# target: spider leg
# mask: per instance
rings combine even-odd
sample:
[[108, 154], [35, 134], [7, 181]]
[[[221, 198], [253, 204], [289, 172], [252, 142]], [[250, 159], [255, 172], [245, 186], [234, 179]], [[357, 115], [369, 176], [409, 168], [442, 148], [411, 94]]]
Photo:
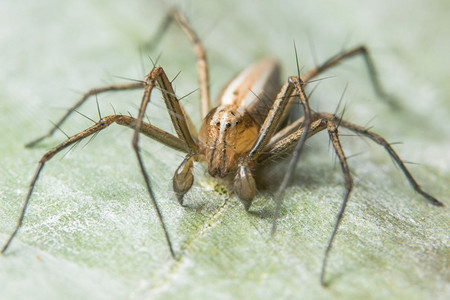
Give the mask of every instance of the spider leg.
[[[21, 227], [30, 199], [39, 177], [46, 163], [54, 157], [58, 153], [70, 146], [86, 138], [87, 137], [97, 133], [114, 123], [132, 128], [134, 128], [137, 120], [131, 117], [123, 115], [112, 115], [100, 119], [97, 123], [85, 130], [71, 137], [59, 145], [53, 148], [43, 155], [39, 162], [38, 167], [29, 186], [27, 196], [22, 208], [22, 210], [15, 229], [2, 249], [0, 253], [4, 254]], [[180, 151], [186, 152], [187, 150], [182, 140], [175, 136], [147, 123], [143, 123], [140, 129], [140, 132], [170, 147]]]
[[34, 146], [43, 140], [53, 135], [55, 131], [57, 131], [59, 127], [63, 124], [74, 111], [78, 108], [91, 96], [111, 91], [117, 91], [139, 89], [144, 87], [144, 82], [136, 82], [138, 83], [117, 84], [95, 88], [91, 89], [82, 95], [82, 96], [54, 125], [46, 134], [30, 142], [25, 145], [27, 147], [32, 147]]
[[339, 140], [338, 131], [337, 127], [333, 119], [326, 118], [318, 114], [313, 114], [311, 117], [311, 121], [308, 131], [305, 126], [300, 128], [294, 132], [285, 135], [270, 143], [265, 149], [264, 154], [259, 157], [259, 163], [263, 164], [275, 159], [283, 156], [290, 152], [301, 144], [302, 140], [310, 137], [323, 130], [327, 129], [332, 143], [341, 165], [344, 174], [345, 186], [345, 192], [343, 201], [334, 226], [333, 231], [328, 243], [323, 260], [321, 274], [321, 281], [322, 285], [326, 285], [324, 279], [328, 256], [335, 236], [345, 210], [346, 206], [353, 184], [346, 158]]
[[193, 45], [193, 49], [197, 56], [197, 68], [200, 91], [201, 109], [201, 113], [202, 119], [206, 117], [210, 110], [210, 98], [209, 79], [208, 62], [207, 64], [206, 52], [200, 40], [197, 35], [192, 29], [188, 23], [184, 15], [180, 11], [176, 10], [172, 12], [175, 19], [182, 29], [186, 34]]
[[[339, 120], [339, 124], [344, 127], [352, 131], [363, 135], [369, 138], [376, 143], [384, 147], [385, 149], [402, 171], [412, 187], [415, 191], [421, 195], [428, 201], [432, 204], [438, 206], [445, 206], [442, 202], [438, 200], [434, 197], [422, 190], [420, 186], [409, 171], [406, 166], [402, 160], [387, 141], [379, 135], [363, 127], [349, 122], [344, 120]], [[336, 116], [328, 113], [321, 113], [317, 114], [328, 119], [336, 121]]]
[[176, 21], [188, 38], [192, 44], [194, 53], [197, 57], [197, 69], [199, 85], [200, 101], [200, 110], [202, 119], [206, 117], [210, 110], [210, 105], [211, 101], [210, 94], [209, 69], [205, 49], [198, 36], [189, 24], [184, 14], [177, 9], [173, 9], [168, 14], [162, 23], [151, 43], [153, 45], [159, 42], [165, 32], [173, 21]]
[[296, 90], [298, 79], [295, 77], [290, 77], [283, 86], [272, 105], [272, 106], [259, 132], [258, 137], [255, 143], [252, 148], [249, 152], [247, 156], [249, 159], [256, 160], [261, 154], [263, 150], [277, 130], [282, 120], [283, 113], [288, 105]]
[[[190, 27], [183, 14], [177, 10], [173, 10], [166, 18], [155, 37], [155, 39], [159, 40], [164, 32], [168, 27], [172, 20], [176, 20], [184, 32], [185, 32], [192, 43], [197, 57], [197, 64], [198, 78], [200, 86], [201, 110], [202, 118], [206, 116], [210, 109], [209, 71], [205, 50], [198, 37]], [[142, 88], [146, 85], [142, 82], [136, 82], [138, 83], [116, 84], [92, 89], [86, 92], [55, 124], [46, 134], [26, 144], [26, 147], [32, 147], [39, 143], [43, 140], [53, 135], [75, 110], [81, 106], [90, 96], [110, 91], [130, 90]]]
[[[296, 130], [292, 132], [288, 132], [283, 136], [275, 136], [270, 142], [264, 149], [261, 154], [258, 158], [257, 163], [262, 165], [266, 164], [283, 157], [288, 154], [292, 152], [298, 144], [303, 135], [305, 131], [305, 127], [302, 126]], [[314, 135], [323, 130], [326, 129], [326, 124], [322, 119], [318, 118], [316, 114], [311, 114], [311, 123], [308, 130], [307, 139]]]
[[[181, 106], [178, 101], [170, 81], [164, 71], [161, 67], [154, 67], [146, 77], [144, 90], [137, 120], [135, 124], [135, 132], [132, 141], [132, 145], [136, 155], [151, 201], [156, 211], [165, 235], [169, 249], [173, 258], [176, 258], [168, 232], [163, 221], [163, 217], [151, 186], [151, 182], [140, 153], [139, 140], [140, 133], [146, 109], [150, 100], [151, 93], [154, 87], [158, 86], [161, 91], [175, 130], [179, 138], [183, 141], [188, 153], [188, 155], [193, 156], [197, 153], [197, 145], [190, 132], [188, 122]], [[174, 177], [174, 187], [176, 180], [180, 170], [177, 170]], [[186, 170], [192, 175], [192, 168], [187, 168]]]
[[276, 203], [276, 208], [272, 230], [272, 235], [276, 229], [276, 222], [281, 206], [285, 188], [289, 184], [294, 170], [298, 162], [301, 151], [309, 132], [311, 120], [311, 113], [300, 76], [291, 76], [286, 82], [277, 96], [260, 130], [256, 141], [252, 148], [246, 156], [238, 161], [238, 171], [234, 183], [234, 189], [247, 210], [249, 209], [256, 192], [256, 185], [250, 169], [254, 166], [254, 162], [258, 161], [260, 156], [265, 154], [265, 148], [272, 139], [275, 133], [283, 119], [285, 112], [289, 107], [289, 102], [292, 97], [299, 97], [302, 106], [304, 111], [304, 116], [301, 120], [303, 127], [302, 135], [298, 143], [295, 148], [292, 159], [275, 199]]
[[329, 254], [330, 251], [339, 226], [346, 208], [347, 204], [351, 191], [353, 187], [353, 181], [351, 176], [349, 167], [339, 139], [338, 130], [336, 123], [332, 120], [326, 120], [327, 128], [329, 135], [331, 141], [335, 150], [335, 152], [339, 159], [342, 171], [343, 171], [345, 184], [345, 192], [343, 200], [333, 228], [333, 230], [328, 242], [323, 259], [321, 273], [320, 278], [322, 286], [326, 286], [325, 277], [326, 267]]
[[[325, 129], [327, 129], [332, 143], [341, 165], [342, 170], [344, 174], [345, 188], [344, 198], [342, 203], [334, 226], [333, 231], [326, 248], [323, 260], [321, 274], [321, 285], [326, 285], [325, 279], [326, 267], [329, 254], [337, 231], [341, 222], [353, 184], [347, 161], [339, 140], [338, 129], [338, 125], [368, 137], [376, 143], [384, 147], [400, 168], [412, 186], [414, 190], [420, 194], [433, 205], [439, 206], [443, 206], [443, 203], [422, 190], [401, 159], [391, 146], [385, 139], [361, 126], [345, 121], [330, 113], [315, 113], [310, 116], [312, 121], [310, 127], [307, 137], [308, 138]], [[281, 157], [292, 151], [299, 142], [305, 132], [305, 128], [302, 124], [303, 119], [299, 119], [296, 124], [283, 133], [285, 135], [274, 136], [272, 140], [268, 143], [263, 152], [258, 158], [258, 163], [264, 164]], [[295, 126], [300, 127], [296, 131], [292, 131]]]
[[266, 147], [273, 144], [278, 141], [282, 139], [292, 133], [303, 127], [304, 117], [300, 117], [293, 122], [289, 124], [281, 129], [275, 134], [273, 136], [270, 140], [270, 141]]
[[272, 236], [276, 231], [277, 221], [280, 211], [283, 200], [285, 190], [287, 186], [290, 182], [293, 174], [298, 163], [300, 155], [309, 133], [311, 121], [311, 112], [307, 98], [304, 89], [303, 90], [304, 85], [300, 78], [301, 77], [291, 77], [291, 81], [295, 84], [295, 91], [299, 98], [303, 109], [304, 115], [302, 119], [303, 132], [293, 152], [292, 157], [285, 175], [281, 183], [279, 188], [275, 199], [276, 205], [272, 228]]
[[157, 77], [157, 82], [159, 87], [163, 94], [164, 99], [175, 130], [180, 139], [185, 142], [185, 146], [188, 154], [175, 172], [173, 178], [173, 188], [180, 204], [183, 205], [183, 195], [191, 188], [194, 179], [193, 172], [193, 163], [197, 150], [196, 138], [197, 134], [191, 120], [188, 117], [176, 96], [170, 81], [169, 81], [161, 67], [160, 70], [155, 72], [160, 73]]
[[234, 189], [239, 198], [242, 202], [247, 211], [249, 209], [256, 192], [256, 184], [251, 171], [251, 168], [255, 167], [255, 163], [265, 147], [278, 128], [282, 119], [283, 113], [295, 91], [296, 87], [296, 81], [295, 77], [291, 77], [285, 83], [278, 94], [258, 134], [258, 138], [246, 156], [239, 159], [238, 164], [238, 170], [234, 182]]
[[373, 87], [376, 94], [382, 99], [388, 103], [391, 107], [395, 109], [400, 109], [399, 105], [392, 96], [385, 92], [378, 78], [378, 72], [366, 46], [359, 46], [354, 48], [340, 53], [332, 57], [320, 65], [312, 69], [302, 76], [302, 81], [307, 84], [309, 80], [330, 69], [341, 63], [343, 61], [356, 56], [362, 55], [366, 64]]

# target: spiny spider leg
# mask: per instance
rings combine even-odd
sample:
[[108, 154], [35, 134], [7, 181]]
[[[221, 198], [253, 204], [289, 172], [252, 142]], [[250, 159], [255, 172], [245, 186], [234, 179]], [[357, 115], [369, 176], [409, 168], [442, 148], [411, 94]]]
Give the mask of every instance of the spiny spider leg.
[[[305, 126], [302, 126], [296, 130], [292, 132], [290, 130], [286, 132], [284, 136], [275, 136], [267, 145], [264, 149], [261, 154], [258, 158], [257, 162], [262, 165], [270, 163], [278, 159], [283, 157], [287, 154], [292, 152], [298, 144], [305, 130]], [[320, 119], [318, 119], [317, 114], [311, 114], [311, 123], [309, 127], [307, 138], [309, 138], [322, 130], [326, 129], [325, 123]], [[301, 122], [301, 119], [297, 120]]]
[[[39, 176], [47, 161], [51, 160], [55, 155], [70, 146], [82, 140], [87, 137], [99, 132], [114, 123], [132, 128], [135, 128], [137, 119], [123, 115], [111, 115], [101, 119], [96, 124], [81, 132], [71, 137], [64, 142], [45, 153], [40, 160], [38, 167], [29, 186], [27, 195], [17, 224], [13, 232], [4, 246], [1, 251], [2, 255], [6, 251], [22, 225], [25, 214], [32, 194], [38, 180]], [[166, 145], [167, 146], [180, 151], [187, 152], [187, 149], [184, 142], [179, 138], [152, 125], [147, 123], [141, 123], [140, 132]]]
[[238, 170], [234, 182], [234, 189], [247, 211], [250, 207], [255, 196], [256, 184], [252, 174], [251, 169], [255, 167], [255, 163], [260, 155], [263, 153], [263, 150], [277, 130], [282, 120], [283, 114], [290, 101], [295, 91], [295, 83], [289, 78], [283, 86], [273, 102], [271, 107], [258, 133], [257, 138], [249, 152], [238, 160]]
[[[420, 186], [409, 171], [406, 166], [402, 160], [394, 150], [390, 144], [381, 136], [363, 127], [349, 122], [344, 120], [339, 120], [341, 126], [346, 128], [356, 133], [358, 133], [369, 138], [376, 143], [384, 147], [388, 154], [393, 158], [395, 162], [400, 168], [411, 185], [415, 191], [421, 195], [432, 204], [438, 206], [443, 206], [443, 203], [438, 200], [434, 197], [422, 190]], [[328, 113], [318, 113], [318, 116], [324, 117], [330, 120], [334, 120], [336, 122], [337, 118], [336, 116]]]
[[150, 44], [152, 46], [160, 41], [160, 40], [172, 22], [172, 21], [176, 21], [183, 31], [187, 36], [192, 44], [194, 52], [197, 57], [197, 70], [199, 86], [200, 100], [200, 110], [202, 120], [210, 111], [210, 105], [211, 101], [210, 95], [209, 68], [204, 47], [197, 35], [190, 26], [183, 13], [176, 9], [172, 9], [168, 14], [164, 20], [154, 38]]
[[[174, 148], [188, 153], [187, 157], [182, 163], [176, 172], [173, 179], [175, 191], [181, 204], [182, 204], [182, 195], [189, 189], [192, 184], [193, 179], [192, 170], [192, 164], [197, 147], [195, 140], [197, 134], [189, 117], [184, 113], [184, 109], [180, 106], [173, 90], [171, 83], [161, 68], [155, 67], [146, 78], [146, 82], [113, 85], [92, 89], [84, 94], [81, 98], [55, 125], [47, 134], [26, 145], [30, 147], [38, 143], [47, 137], [51, 136], [69, 116], [73, 112], [87, 100], [92, 95], [109, 91], [138, 89], [139, 88], [145, 88], [135, 128], [135, 133], [132, 141], [132, 145], [137, 157], [141, 171], [144, 177], [147, 189], [152, 202], [155, 208], [166, 238], [171, 254], [175, 259], [175, 254], [158, 205], [155, 198], [148, 175], [139, 151], [139, 134], [145, 126], [143, 120], [152, 89], [156, 86], [160, 88], [175, 129], [179, 137], [174, 141], [172, 134], [166, 141], [164, 135], [157, 135], [153, 137], [163, 143], [167, 143]], [[177, 21], [177, 22], [193, 44], [194, 50], [197, 56], [197, 65], [200, 88], [201, 107], [202, 117], [209, 113], [210, 101], [208, 71], [208, 67], [204, 48], [194, 31], [190, 28], [183, 14], [176, 9], [169, 14], [169, 18]], [[33, 188], [39, 174], [43, 166], [43, 163], [37, 171], [27, 198], [17, 227], [4, 248], [3, 252], [8, 246], [22, 224], [24, 214]], [[167, 27], [170, 22], [166, 21], [163, 30]], [[191, 184], [185, 179], [191, 176]], [[180, 140], [183, 145], [180, 145]]]
[[[322, 285], [326, 286], [325, 277], [326, 267], [328, 258], [335, 236], [344, 213], [349, 196], [353, 185], [347, 162], [339, 140], [338, 130], [336, 124], [350, 130], [368, 137], [375, 142], [385, 148], [388, 153], [394, 160], [403, 172], [415, 191], [422, 195], [428, 201], [432, 204], [438, 206], [443, 206], [443, 203], [422, 190], [401, 159], [388, 142], [380, 136], [362, 127], [341, 119], [330, 113], [314, 113], [311, 117], [312, 121], [310, 127], [307, 137], [308, 138], [323, 130], [327, 129], [334, 148], [339, 160], [344, 173], [345, 187], [345, 194], [333, 230], [326, 248], [323, 260], [321, 274], [321, 281]], [[274, 137], [274, 141], [271, 141], [266, 147], [262, 155], [259, 156], [258, 161], [261, 165], [283, 156], [293, 150], [300, 140], [306, 130], [303, 126], [294, 132], [287, 131], [285, 135], [280, 137]], [[299, 119], [297, 123], [301, 124], [303, 120]]]
[[[206, 52], [200, 40], [194, 31], [190, 27], [186, 19], [182, 13], [175, 9], [170, 12], [161, 26], [153, 41], [155, 42], [159, 41], [165, 31], [173, 20], [176, 20], [179, 25], [186, 34], [193, 45], [194, 52], [197, 56], [197, 68], [199, 85], [201, 114], [202, 118], [204, 118], [210, 110], [209, 70], [206, 56]], [[85, 93], [55, 124], [46, 134], [26, 144], [26, 147], [32, 147], [34, 146], [46, 138], [52, 136], [71, 114], [85, 102], [90, 96], [110, 91], [130, 90], [143, 88], [146, 85], [142, 82], [136, 82], [138, 83], [116, 84], [92, 89]]]
[[336, 124], [333, 120], [326, 120], [327, 128], [329, 135], [331, 141], [335, 150], [335, 152], [339, 159], [342, 171], [343, 171], [345, 184], [345, 191], [344, 195], [339, 212], [337, 216], [333, 230], [328, 242], [323, 259], [321, 272], [320, 279], [322, 285], [326, 287], [325, 277], [326, 267], [329, 254], [337, 231], [341, 221], [346, 208], [349, 197], [353, 186], [353, 182], [345, 155], [341, 146], [338, 133], [338, 128]]
[[277, 221], [280, 211], [284, 196], [285, 191], [292, 178], [294, 172], [299, 160], [301, 152], [308, 136], [310, 128], [311, 120], [311, 112], [307, 98], [304, 89], [304, 84], [301, 80], [298, 61], [297, 57], [297, 63], [298, 77], [291, 77], [290, 80], [294, 84], [296, 92], [300, 100], [303, 109], [304, 115], [302, 119], [302, 125], [304, 129], [300, 139], [295, 148], [293, 152], [292, 157], [285, 175], [281, 183], [275, 198], [276, 203], [276, 207], [274, 215], [271, 233], [274, 235], [276, 231]]
[[306, 83], [313, 78], [326, 71], [336, 66], [343, 61], [356, 56], [362, 55], [366, 64], [373, 87], [376, 93], [380, 98], [388, 103], [391, 107], [395, 109], [400, 109], [399, 105], [392, 96], [385, 92], [378, 78], [378, 74], [373, 61], [369, 53], [369, 50], [364, 46], [359, 46], [354, 48], [340, 53], [330, 58], [326, 61], [320, 65], [312, 69], [302, 76], [302, 81]]
[[[179, 138], [183, 140], [191, 153], [195, 152], [197, 149], [197, 145], [191, 133], [187, 114], [185, 114], [183, 109], [176, 96], [171, 83], [164, 71], [162, 67], [155, 67], [146, 78], [146, 87], [139, 112], [138, 123], [142, 120], [145, 114], [146, 107], [148, 103], [152, 87], [156, 83], [161, 91], [174, 128]], [[140, 134], [136, 130], [135, 135]]]
[[[159, 207], [154, 194], [149, 177], [140, 153], [139, 138], [142, 124], [146, 109], [150, 100], [151, 92], [157, 84], [161, 91], [175, 130], [178, 136], [184, 143], [188, 151], [188, 156], [194, 156], [197, 151], [197, 145], [189, 130], [188, 122], [186, 120], [184, 112], [176, 96], [170, 81], [164, 71], [161, 67], [156, 67], [146, 76], [145, 83], [146, 85], [144, 91], [135, 128], [135, 132], [132, 141], [132, 145], [138, 160], [139, 166], [143, 175], [147, 189], [153, 205], [156, 211], [165, 235], [172, 257], [176, 259], [175, 253]], [[186, 164], [186, 161], [183, 161], [182, 166]], [[176, 179], [174, 175], [174, 183]]]
[[117, 84], [96, 88], [90, 90], [84, 94], [82, 96], [54, 125], [46, 134], [32, 141], [25, 145], [27, 147], [32, 147], [34, 146], [43, 140], [53, 135], [61, 126], [72, 113], [78, 108], [91, 96], [96, 95], [110, 91], [117, 91], [139, 89], [144, 87], [144, 82], [136, 82], [138, 83]]

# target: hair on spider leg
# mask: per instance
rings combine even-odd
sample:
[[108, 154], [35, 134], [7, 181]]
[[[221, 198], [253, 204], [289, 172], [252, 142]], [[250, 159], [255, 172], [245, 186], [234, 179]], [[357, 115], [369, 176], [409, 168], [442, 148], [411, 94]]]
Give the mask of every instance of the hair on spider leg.
[[69, 153], [75, 150], [81, 142], [81, 140], [78, 141], [74, 143], [73, 144], [62, 156], [60, 160], [64, 159]]
[[170, 83], [173, 84], [176, 79], [177, 79], [180, 74], [181, 74], [182, 70], [180, 70], [180, 72], [179, 70], [175, 76], [174, 76], [172, 80], [170, 80]]
[[117, 114], [115, 109], [112, 103], [109, 103], [113, 111], [113, 114], [116, 115]]
[[360, 156], [365, 153], [363, 152], [359, 152], [349, 155], [346, 156], [346, 159], [349, 160], [356, 157]]
[[[98, 96], [96, 93], [96, 103], [99, 120], [99, 121], [96, 122], [92, 119], [76, 110], [75, 111], [96, 124], [104, 125], [102, 116], [101, 115], [100, 107], [99, 102]], [[90, 142], [94, 140], [97, 135], [98, 135], [99, 131], [97, 131], [89, 137], [88, 141], [82, 146], [82, 149], [84, 149]], [[74, 145], [65, 153], [63, 157], [64, 157], [70, 152], [74, 149], [80, 144], [82, 140], [77, 141], [79, 142], [74, 143]]]
[[423, 164], [419, 162], [410, 161], [406, 161], [404, 160], [402, 161], [406, 164], [412, 165], [423, 166]]
[[117, 75], [112, 76], [115, 78], [124, 80], [133, 82], [138, 83], [145, 84], [145, 81], [144, 80], [136, 79], [128, 77]]
[[[79, 98], [77, 102], [69, 108], [63, 116], [57, 121], [55, 125], [61, 126], [69, 117], [74, 111], [78, 109], [81, 105], [85, 103], [89, 97], [94, 95], [111, 91], [118, 91], [131, 90], [138, 89], [143, 87], [143, 83], [137, 82], [139, 83], [114, 84], [101, 87], [97, 88], [92, 88], [86, 92], [82, 94], [81, 98]], [[47, 133], [33, 140], [25, 145], [25, 147], [29, 148], [34, 146], [39, 143], [43, 140], [53, 135], [57, 128], [56, 126], [53, 126]]]
[[65, 134], [67, 133], [63, 131], [62, 128], [52, 121], [50, 121], [52, 124], [54, 126], [61, 132], [67, 137], [65, 138], [69, 138], [69, 135]]
[[150, 118], [149, 117], [147, 113], [146, 112], [145, 117], [146, 119], [148, 124], [151, 124]]
[[82, 149], [83, 149], [92, 141], [96, 138], [99, 132], [97, 132], [92, 135], [91, 136], [88, 140], [83, 146]]
[[311, 79], [307, 81], [303, 81], [304, 85], [307, 85], [311, 83], [323, 81], [329, 79], [335, 78], [338, 76], [334, 75], [329, 75], [331, 76], [326, 76], [319, 78], [315, 79]]
[[[139, 54], [141, 69], [141, 74], [144, 78], [147, 73], [147, 68], [145, 68], [144, 58], [143, 51], [143, 46], [139, 46]], [[163, 52], [164, 51], [160, 51], [156, 58], [156, 60], [153, 60], [150, 54], [146, 54], [148, 59], [151, 63], [154, 69], [162, 56]], [[151, 52], [153, 51], [148, 51]]]
[[156, 60], [153, 60], [151, 56], [149, 55], [147, 56], [148, 58], [151, 62], [153, 66], [154, 69], [157, 65], [162, 55], [162, 51], [161, 51], [156, 58]]
[[367, 128], [367, 130], [369, 130], [374, 126], [369, 126], [370, 123], [374, 121], [377, 117], [377, 115], [372, 116], [366, 123], [365, 123], [363, 127]]
[[[293, 43], [295, 58], [296, 63], [297, 77], [300, 78], [301, 78], [300, 73], [301, 75], [300, 69], [300, 65], [298, 55], [298, 50], [296, 46], [295, 40], [294, 39]], [[303, 82], [299, 83], [302, 84], [302, 83]]]
[[392, 146], [393, 145], [402, 145], [405, 143], [401, 141], [396, 141], [398, 142], [392, 142], [388, 143]]
[[184, 99], [188, 97], [192, 94], [198, 91], [199, 89], [197, 88], [189, 92], [183, 96], [179, 98], [178, 99], [179, 102]]
[[314, 93], [317, 89], [321, 83], [323, 81], [319, 81], [319, 82], [316, 83], [318, 84], [315, 84], [307, 96], [308, 99], [311, 99], [314, 94]]
[[80, 115], [89, 120], [95, 124], [98, 123], [91, 118], [77, 110], [74, 110], [74, 112], [78, 113]]
[[101, 114], [99, 103], [98, 94], [96, 94], [96, 100], [97, 110], [99, 119], [99, 123], [100, 121], [102, 124], [103, 120]]
[[[347, 82], [342, 92], [339, 100], [334, 112], [334, 115], [337, 115], [338, 112], [342, 103], [344, 96], [348, 88], [348, 82]], [[340, 119], [342, 119], [346, 108], [347, 103], [346, 105], [345, 103]]]
[[[173, 116], [177, 118], [177, 119], [188, 119], [188, 117], [186, 118], [186, 116], [177, 113], [173, 111], [167, 110], [166, 108], [161, 102], [157, 101], [152, 101], [151, 104], [156, 107], [160, 109], [166, 109], [167, 113], [171, 116]], [[184, 96], [180, 98], [177, 98], [179, 102], [182, 99], [186, 98], [197, 91], [199, 89], [197, 89], [190, 92]], [[153, 124], [152, 123], [149, 118], [147, 112], [145, 115], [149, 124]], [[166, 93], [175, 97], [177, 96], [173, 93]], [[134, 105], [133, 106], [134, 108], [139, 111], [139, 108]], [[128, 112], [130, 116], [132, 115], [130, 114], [132, 113]], [[187, 122], [192, 122], [189, 118], [189, 121]], [[164, 90], [161, 89], [162, 93]], [[164, 99], [163, 95], [162, 98]]]
[[[159, 90], [162, 94], [166, 94], [174, 97], [178, 99], [179, 102], [181, 99], [177, 97], [176, 92], [171, 92], [168, 90], [158, 86], [155, 86], [155, 89]], [[183, 98], [184, 98], [199, 90], [197, 87], [196, 89], [195, 89], [182, 97]], [[175, 91], [175, 88], [174, 89]]]
[[345, 104], [340, 115], [338, 119], [338, 121], [336, 125], [336, 126], [338, 130], [343, 119], [343, 117], [345, 113], [347, 105]]

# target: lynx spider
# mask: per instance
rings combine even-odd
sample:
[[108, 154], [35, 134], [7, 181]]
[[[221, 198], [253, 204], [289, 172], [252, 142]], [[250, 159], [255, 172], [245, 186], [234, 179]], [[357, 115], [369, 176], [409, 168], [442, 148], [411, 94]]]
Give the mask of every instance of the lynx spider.
[[[276, 208], [272, 230], [274, 234], [276, 227], [276, 221], [282, 202], [284, 191], [290, 181], [306, 139], [323, 130], [327, 130], [344, 175], [345, 187], [344, 197], [323, 257], [320, 280], [325, 285], [325, 274], [328, 257], [338, 228], [343, 216], [353, 185], [352, 179], [346, 157], [340, 143], [338, 128], [342, 127], [361, 135], [367, 137], [384, 148], [400, 168], [415, 191], [420, 194], [433, 205], [444, 206], [441, 202], [422, 190], [401, 159], [385, 139], [373, 132], [363, 127], [338, 118], [335, 114], [311, 112], [304, 89], [312, 78], [337, 65], [344, 60], [358, 55], [362, 55], [368, 68], [375, 91], [382, 97], [386, 96], [377, 78], [376, 70], [367, 50], [363, 45], [338, 54], [303, 75], [291, 76], [278, 91], [269, 85], [279, 85], [279, 67], [275, 61], [268, 59], [259, 62], [243, 70], [226, 85], [220, 94], [218, 106], [210, 110], [210, 100], [208, 66], [204, 47], [182, 13], [174, 9], [168, 15], [158, 32], [157, 39], [166, 30], [172, 21], [176, 21], [192, 43], [197, 59], [197, 69], [199, 85], [201, 115], [204, 119], [199, 134], [176, 96], [171, 83], [162, 67], [154, 66], [142, 82], [110, 85], [89, 90], [55, 125], [47, 134], [26, 145], [30, 147], [51, 136], [71, 114], [91, 96], [110, 91], [144, 89], [138, 117], [134, 118], [126, 115], [110, 115], [102, 118], [93, 126], [69, 138], [43, 155], [29, 187], [17, 225], [2, 249], [1, 254], [5, 252], [21, 227], [28, 204], [39, 176], [46, 162], [62, 150], [85, 138], [102, 130], [114, 123], [132, 128], [134, 132], [132, 143], [147, 189], [163, 230], [171, 255], [176, 258], [172, 244], [140, 153], [139, 140], [141, 133], [171, 148], [186, 153], [184, 160], [175, 172], [173, 179], [173, 187], [179, 202], [183, 206], [183, 197], [193, 184], [193, 161], [206, 162], [211, 176], [224, 178], [235, 173], [234, 191], [248, 211], [256, 192], [256, 185], [253, 174], [258, 166], [266, 164], [291, 152], [293, 155], [276, 197]], [[153, 88], [161, 90], [168, 111], [177, 136], [171, 134], [143, 121]], [[283, 123], [291, 110], [292, 98], [298, 98], [303, 109], [304, 116], [287, 125]]]

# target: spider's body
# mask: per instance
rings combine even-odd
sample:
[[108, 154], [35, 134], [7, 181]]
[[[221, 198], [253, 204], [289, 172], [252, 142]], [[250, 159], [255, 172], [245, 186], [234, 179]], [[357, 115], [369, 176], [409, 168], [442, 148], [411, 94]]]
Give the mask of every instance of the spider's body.
[[236, 170], [238, 159], [247, 155], [256, 141], [262, 124], [279, 90], [279, 76], [278, 65], [275, 61], [267, 59], [252, 65], [241, 72], [225, 86], [218, 99], [218, 106], [210, 111], [203, 121], [199, 133], [199, 153], [205, 157], [205, 161], [208, 165], [208, 171], [211, 176], [223, 178]]

